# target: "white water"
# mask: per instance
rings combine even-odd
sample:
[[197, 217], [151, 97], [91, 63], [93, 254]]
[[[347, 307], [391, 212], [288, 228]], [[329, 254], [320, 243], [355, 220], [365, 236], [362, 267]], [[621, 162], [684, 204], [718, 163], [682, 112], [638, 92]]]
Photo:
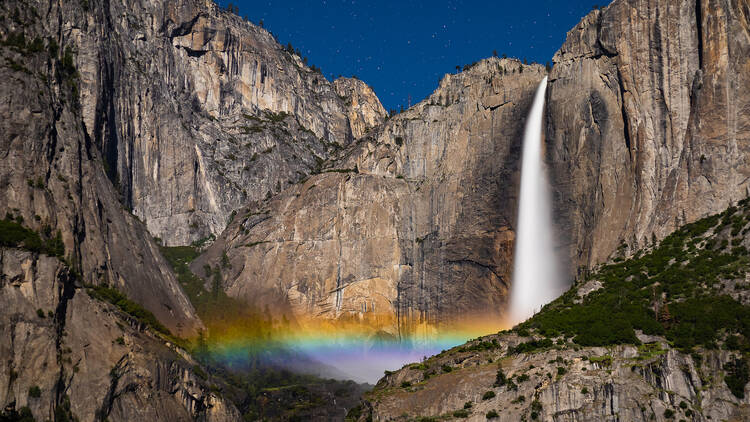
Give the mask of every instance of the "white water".
[[547, 80], [546, 76], [537, 89], [532, 107], [527, 120], [524, 137], [521, 179], [521, 185], [515, 248], [513, 281], [511, 287], [510, 321], [514, 324], [524, 321], [563, 292], [561, 268], [555, 251], [550, 194], [543, 160], [542, 139], [542, 126]]

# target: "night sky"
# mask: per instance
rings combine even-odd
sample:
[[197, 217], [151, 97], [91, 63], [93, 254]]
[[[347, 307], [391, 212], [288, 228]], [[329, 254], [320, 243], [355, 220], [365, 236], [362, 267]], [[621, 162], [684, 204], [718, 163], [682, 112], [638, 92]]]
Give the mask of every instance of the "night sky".
[[[240, 9], [238, 14], [257, 24], [262, 19], [265, 28], [271, 31], [283, 45], [290, 43], [309, 59], [309, 64], [322, 68], [323, 73], [330, 81], [339, 75], [348, 76], [355, 75], [372, 86], [386, 109], [394, 109], [418, 102], [426, 97], [436, 88], [440, 78], [446, 73], [455, 72], [455, 68], [491, 56], [493, 52], [545, 64], [563, 43], [566, 33], [595, 5], [591, 1], [569, 0], [476, 1], [444, 0], [417, 1], [299, 0], [269, 1], [234, 0], [232, 4]], [[225, 7], [229, 2], [222, 0], [218, 3]]]

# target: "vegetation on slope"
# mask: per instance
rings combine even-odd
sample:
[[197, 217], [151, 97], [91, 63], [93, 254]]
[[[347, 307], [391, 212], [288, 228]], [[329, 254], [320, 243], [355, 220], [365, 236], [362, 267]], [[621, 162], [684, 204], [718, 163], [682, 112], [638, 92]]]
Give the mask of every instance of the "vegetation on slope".
[[[602, 267], [578, 281], [575, 286], [528, 321], [518, 326], [520, 330], [534, 329], [545, 337], [565, 337], [582, 346], [602, 346], [616, 344], [640, 344], [634, 330], [641, 330], [644, 334], [665, 336], [676, 348], [689, 353], [696, 345], [711, 349], [719, 347], [745, 352], [750, 351], [750, 308], [731, 296], [746, 288], [745, 279], [750, 257], [744, 243], [750, 220], [750, 201], [744, 200], [736, 207], [731, 207], [723, 213], [709, 217], [683, 227], [666, 238], [658, 245], [627, 260], [619, 259]], [[578, 288], [591, 281], [600, 281], [601, 287], [582, 298], [578, 297]]]
[[124, 294], [113, 288], [102, 286], [88, 286], [87, 291], [91, 297], [114, 304], [118, 308], [136, 319], [141, 323], [164, 335], [171, 336], [170, 331], [155, 317], [153, 313], [149, 311], [137, 303], [130, 300]]
[[45, 226], [42, 234], [41, 234], [23, 226], [23, 217], [14, 217], [8, 213], [5, 219], [0, 220], [0, 247], [16, 247], [38, 253], [43, 253], [48, 255], [62, 258], [64, 255], [64, 245], [59, 231], [52, 237], [52, 231], [49, 226]]
[[228, 337], [235, 337], [238, 332], [250, 339], [270, 339], [273, 334], [275, 322], [266, 311], [262, 312], [249, 305], [226, 294], [221, 285], [222, 271], [229, 267], [228, 258], [214, 268], [208, 266], [204, 267], [206, 281], [192, 272], [188, 265], [199, 255], [197, 248], [191, 246], [161, 247], [162, 253], [174, 270], [177, 278], [207, 329], [198, 341], [198, 345], [205, 344], [216, 344]]

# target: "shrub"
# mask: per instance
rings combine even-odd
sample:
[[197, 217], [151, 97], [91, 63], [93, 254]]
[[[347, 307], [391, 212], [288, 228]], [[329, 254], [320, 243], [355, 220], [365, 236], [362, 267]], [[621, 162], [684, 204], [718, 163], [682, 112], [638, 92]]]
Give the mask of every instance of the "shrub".
[[604, 355], [600, 357], [592, 357], [588, 360], [592, 363], [596, 363], [600, 364], [605, 367], [611, 366], [613, 359], [611, 355]]
[[516, 404], [520, 403], [524, 403], [526, 400], [525, 396], [524, 395], [520, 395], [515, 399], [510, 402]]
[[41, 389], [37, 386], [33, 386], [29, 388], [28, 392], [28, 396], [34, 398], [39, 398], [41, 395]]
[[281, 111], [283, 112], [275, 113], [270, 111], [266, 111], [266, 118], [270, 121], [274, 123], [279, 123], [284, 121], [288, 115], [288, 113]]
[[38, 317], [43, 319], [44, 317], [45, 319], [45, 314], [42, 309], [37, 309], [37, 311], [36, 312]]
[[13, 422], [36, 422], [36, 420], [33, 416], [32, 412], [28, 406], [23, 406], [17, 411], [11, 406], [5, 408], [5, 410], [0, 411], [0, 420], [4, 421]]
[[64, 72], [65, 76], [70, 77], [77, 77], [77, 71], [75, 67], [74, 59], [73, 55], [73, 51], [70, 46], [66, 46], [63, 55], [61, 62], [62, 71]]
[[112, 303], [124, 312], [130, 315], [145, 325], [150, 327], [154, 330], [163, 334], [171, 335], [168, 329], [163, 325], [158, 320], [152, 313], [144, 308], [140, 305], [132, 301], [117, 290], [112, 288], [101, 286], [92, 286], [87, 290], [91, 296], [98, 299]]
[[469, 413], [467, 410], [461, 409], [453, 412], [453, 416], [457, 418], [468, 418], [469, 414]]
[[358, 405], [354, 407], [349, 410], [346, 416], [346, 421], [355, 421], [359, 420], [363, 410], [362, 404], [358, 404]]
[[199, 377], [205, 380], [208, 379], [208, 374], [198, 365], [194, 365], [193, 368], [193, 372]]
[[[496, 339], [491, 340], [493, 341], [484, 341], [467, 346], [459, 348], [459, 352], [473, 351], [492, 350], [498, 348], [499, 346]], [[419, 243], [424, 240], [423, 238]]]
[[552, 347], [554, 344], [551, 339], [546, 338], [541, 340], [533, 340], [525, 343], [521, 343], [515, 347], [509, 349], [507, 354], [512, 354], [529, 353], [541, 349]]
[[588, 390], [587, 387], [583, 387], [581, 390], [581, 393], [584, 394], [588, 394]]
[[494, 419], [499, 417], [498, 413], [495, 410], [491, 410], [486, 414], [486, 418], [489, 419]]
[[538, 400], [534, 400], [531, 405], [531, 418], [535, 420], [537, 415], [542, 411], [542, 404]]
[[69, 397], [67, 395], [63, 395], [61, 402], [55, 409], [54, 414], [54, 421], [59, 422], [71, 422], [77, 420], [72, 413], [70, 401]]
[[452, 372], [453, 368], [450, 366], [446, 364], [443, 364], [441, 368], [444, 373], [447, 373]]
[[493, 398], [496, 396], [495, 392], [490, 390], [485, 392], [482, 397], [482, 400], [488, 400]]
[[745, 395], [744, 390], [746, 385], [750, 379], [750, 373], [746, 359], [735, 359], [726, 363], [723, 368], [727, 373], [724, 379], [725, 383], [732, 393], [735, 396], [740, 399], [744, 399]]
[[502, 369], [503, 368], [499, 368], [496, 375], [496, 380], [494, 384], [495, 387], [499, 387], [504, 386], [507, 382], [507, 378]]
[[674, 411], [670, 409], [666, 409], [664, 412], [664, 417], [668, 419], [670, 419], [674, 417]]
[[515, 330], [518, 336], [523, 337], [528, 337], [530, 336], [530, 332], [528, 329], [519, 327], [515, 329]]
[[55, 237], [43, 240], [39, 233], [22, 226], [23, 219], [19, 217], [14, 221], [10, 219], [8, 214], [4, 220], [0, 220], [0, 246], [5, 247], [16, 247], [39, 253], [44, 253], [51, 256], [62, 257], [64, 254], [64, 247], [59, 230]]
[[465, 403], [463, 408], [465, 409], [469, 409], [473, 407], [473, 403], [470, 401], [469, 401]]
[[401, 384], [402, 389], [403, 388], [407, 388], [412, 386], [411, 382], [407, 381], [403, 381]]

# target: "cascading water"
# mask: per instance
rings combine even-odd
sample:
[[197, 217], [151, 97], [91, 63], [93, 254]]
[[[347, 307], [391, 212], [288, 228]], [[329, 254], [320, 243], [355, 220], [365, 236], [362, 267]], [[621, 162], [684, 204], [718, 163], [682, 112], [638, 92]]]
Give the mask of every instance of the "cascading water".
[[513, 324], [520, 322], [530, 317], [544, 305], [559, 296], [562, 290], [560, 267], [554, 248], [554, 235], [549, 188], [543, 161], [542, 140], [542, 129], [544, 104], [547, 82], [546, 76], [537, 89], [532, 107], [526, 123], [523, 150], [520, 195], [514, 259], [514, 272], [511, 290], [510, 319]]

